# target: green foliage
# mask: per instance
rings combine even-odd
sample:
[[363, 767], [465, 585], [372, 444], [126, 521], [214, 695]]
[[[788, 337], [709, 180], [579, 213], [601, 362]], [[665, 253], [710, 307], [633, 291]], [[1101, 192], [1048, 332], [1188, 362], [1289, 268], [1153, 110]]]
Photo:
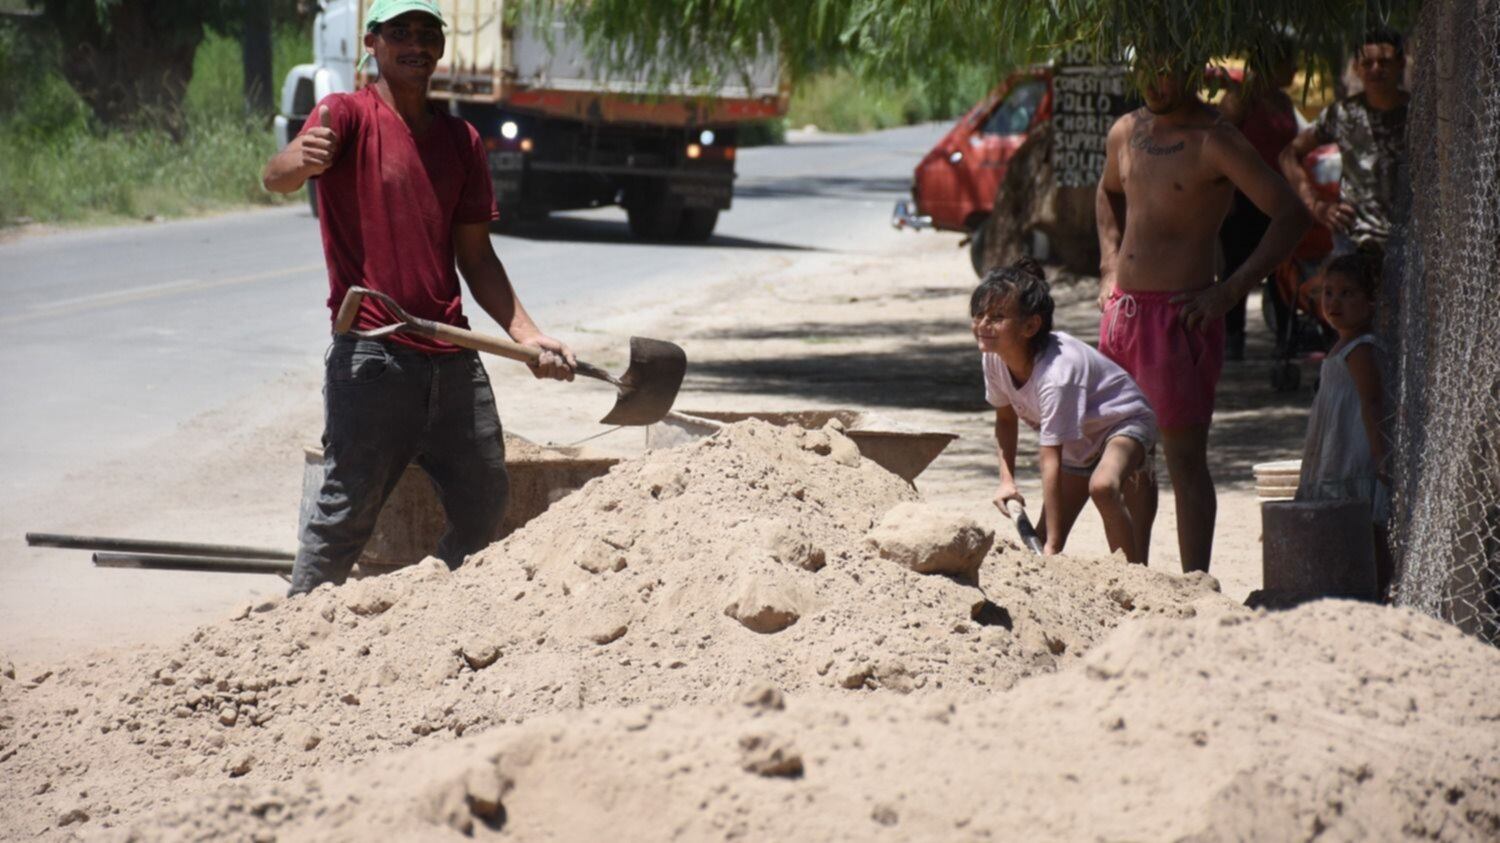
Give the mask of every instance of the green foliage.
[[737, 142], [739, 147], [744, 148], [784, 144], [786, 135], [786, 122], [780, 119], [750, 123], [740, 126], [737, 131]]
[[795, 127], [813, 124], [826, 131], [860, 132], [930, 121], [950, 119], [962, 113], [991, 89], [998, 80], [987, 68], [971, 64], [955, 76], [952, 83], [939, 85], [918, 76], [899, 83], [886, 79], [864, 77], [847, 68], [813, 74], [796, 84], [786, 122]]
[[1085, 44], [1101, 55], [1118, 55], [1127, 46], [1141, 56], [1194, 68], [1211, 56], [1258, 55], [1283, 32], [1294, 32], [1304, 66], [1324, 68], [1376, 22], [1410, 25], [1421, 0], [1010, 0], [612, 0], [530, 0], [534, 6], [561, 8], [581, 25], [598, 52], [620, 66], [669, 70], [717, 66], [728, 56], [754, 55], [763, 45], [776, 44], [793, 79], [803, 78], [831, 60], [845, 61], [864, 76], [900, 80], [916, 77], [951, 85], [954, 69], [973, 64], [989, 65], [994, 77], [1018, 64], [1053, 58], [1065, 44]]
[[[101, 126], [56, 70], [57, 47], [0, 26], [0, 68], [14, 84], [0, 94], [0, 144], [8, 153], [0, 158], [0, 226], [24, 218], [47, 222], [104, 221], [122, 218], [168, 217], [249, 203], [269, 204], [285, 200], [259, 189], [259, 171], [274, 150], [274, 140], [264, 120], [245, 118], [239, 44], [227, 36], [209, 35], [195, 57], [193, 80], [183, 107], [184, 134], [179, 143], [167, 131], [114, 129]], [[282, 79], [293, 64], [310, 59], [310, 34], [305, 26], [282, 26], [275, 34], [274, 79]]]

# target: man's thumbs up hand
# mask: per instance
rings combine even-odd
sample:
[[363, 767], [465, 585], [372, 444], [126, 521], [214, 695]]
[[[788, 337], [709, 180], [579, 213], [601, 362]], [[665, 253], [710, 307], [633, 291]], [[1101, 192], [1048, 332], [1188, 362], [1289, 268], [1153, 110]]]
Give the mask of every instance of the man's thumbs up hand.
[[338, 134], [333, 130], [330, 109], [325, 104], [318, 107], [318, 125], [304, 132], [300, 138], [302, 157], [302, 167], [309, 177], [320, 175], [332, 164], [337, 154], [339, 142]]

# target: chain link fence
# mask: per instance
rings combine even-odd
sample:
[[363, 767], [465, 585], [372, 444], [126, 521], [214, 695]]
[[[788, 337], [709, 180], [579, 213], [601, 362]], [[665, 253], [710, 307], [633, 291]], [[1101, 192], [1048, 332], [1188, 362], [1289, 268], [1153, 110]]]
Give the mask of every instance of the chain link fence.
[[1395, 602], [1447, 620], [1490, 643], [1500, 644], [1500, 94], [1500, 0], [1430, 0], [1424, 5], [1413, 43], [1412, 101], [1408, 132], [1411, 204], [1405, 223], [1394, 233], [1384, 292], [1383, 321], [1394, 410], [1392, 474], [1393, 507], [1392, 540], [1398, 562]]

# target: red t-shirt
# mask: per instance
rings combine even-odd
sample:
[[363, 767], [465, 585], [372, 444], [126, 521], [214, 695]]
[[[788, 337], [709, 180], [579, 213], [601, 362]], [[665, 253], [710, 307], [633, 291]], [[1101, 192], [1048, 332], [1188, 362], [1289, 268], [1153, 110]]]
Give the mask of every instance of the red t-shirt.
[[[335, 315], [349, 287], [358, 285], [389, 294], [412, 315], [460, 327], [469, 326], [463, 315], [452, 238], [455, 224], [485, 223], [498, 218], [485, 151], [477, 131], [465, 121], [434, 109], [434, 119], [423, 136], [415, 137], [400, 116], [380, 99], [372, 85], [352, 94], [333, 94], [323, 100], [340, 143], [336, 161], [317, 179], [318, 212], [330, 283], [329, 309]], [[377, 300], [364, 298], [354, 328], [373, 329], [395, 322]], [[392, 340], [430, 353], [451, 353], [458, 347], [428, 337], [398, 334]], [[302, 131], [319, 124], [317, 107]]]

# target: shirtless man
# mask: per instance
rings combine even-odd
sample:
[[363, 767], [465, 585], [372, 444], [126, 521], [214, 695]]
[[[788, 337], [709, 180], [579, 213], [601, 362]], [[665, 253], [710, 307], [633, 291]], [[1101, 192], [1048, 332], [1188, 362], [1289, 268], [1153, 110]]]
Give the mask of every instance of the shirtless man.
[[[1106, 167], [1095, 197], [1101, 253], [1100, 350], [1132, 374], [1158, 415], [1166, 461], [1175, 494], [1179, 549], [1184, 572], [1209, 569], [1217, 501], [1207, 462], [1207, 439], [1223, 357], [1225, 315], [1294, 249], [1311, 222], [1309, 214], [1283, 178], [1269, 168], [1242, 134], [1190, 90], [1181, 62], [1176, 70], [1136, 76], [1146, 107], [1117, 119], [1108, 136]], [[1272, 220], [1266, 233], [1249, 257], [1223, 282], [1215, 283], [1217, 235], [1237, 189]]]

